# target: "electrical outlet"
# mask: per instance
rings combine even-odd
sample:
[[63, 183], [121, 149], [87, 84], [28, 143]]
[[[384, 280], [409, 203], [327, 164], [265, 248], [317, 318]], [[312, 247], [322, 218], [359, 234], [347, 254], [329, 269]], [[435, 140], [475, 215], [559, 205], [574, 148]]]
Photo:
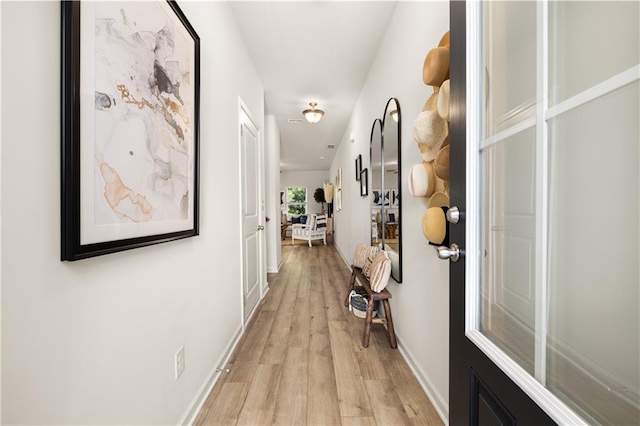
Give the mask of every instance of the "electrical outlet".
[[184, 346], [181, 346], [175, 355], [175, 380], [178, 380], [180, 376], [181, 376], [185, 369], [185, 355]]

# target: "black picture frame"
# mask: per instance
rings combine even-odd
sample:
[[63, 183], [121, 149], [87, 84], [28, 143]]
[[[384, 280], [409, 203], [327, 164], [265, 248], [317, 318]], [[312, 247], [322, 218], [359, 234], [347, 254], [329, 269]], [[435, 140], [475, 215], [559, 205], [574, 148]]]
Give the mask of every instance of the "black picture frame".
[[359, 181], [360, 179], [361, 174], [362, 170], [362, 155], [359, 154], [356, 158], [355, 161], [355, 169], [356, 181]]
[[[166, 25], [153, 34], [157, 39], [173, 37], [182, 50], [170, 43], [165, 43], [184, 61], [170, 70], [155, 62], [146, 78], [140, 73], [140, 83], [133, 81], [139, 76], [126, 68], [131, 80], [118, 77], [122, 84], [109, 84], [109, 94], [98, 92], [98, 82], [103, 83], [119, 73], [119, 67], [150, 67], [123, 49], [120, 57], [109, 57], [109, 61], [123, 60], [112, 68], [96, 66], [92, 74], [80, 66], [99, 56], [98, 41], [94, 43], [93, 58], [81, 43], [81, 37], [108, 21], [104, 9], [90, 9], [90, 19], [80, 13], [85, 3], [78, 1], [61, 1], [61, 195], [61, 261], [73, 261], [191, 237], [199, 235], [199, 115], [200, 99], [200, 38], [176, 2], [171, 0], [152, 2], [135, 2], [135, 13], [142, 16], [148, 11], [166, 17]], [[171, 169], [175, 160], [163, 160], [148, 141], [158, 142], [144, 120], [145, 130], [126, 134], [144, 134], [144, 141], [136, 140], [138, 152], [121, 147], [117, 166], [110, 166], [98, 147], [97, 141], [112, 122], [104, 119], [89, 120], [94, 123], [93, 134], [89, 123], [83, 117], [95, 117], [102, 113], [102, 108], [112, 108], [108, 114], [136, 115], [136, 110], [146, 110], [145, 114], [166, 121], [169, 134], [160, 132], [163, 142], [178, 140], [180, 145], [170, 145], [174, 158], [180, 157], [180, 170]], [[136, 184], [127, 182], [121, 175], [138, 169], [122, 166], [128, 154], [138, 162], [153, 157], [151, 169], [163, 161], [170, 171], [160, 177], [156, 172], [148, 175], [157, 180], [153, 184], [141, 179], [148, 188], [161, 179], [182, 181], [181, 190], [171, 195], [176, 203], [154, 203], [154, 199], [169, 199], [168, 190], [146, 194], [132, 189]], [[152, 86], [150, 76], [154, 77], [156, 98], [135, 93], [135, 87]], [[146, 30], [139, 21], [131, 36]], [[83, 79], [92, 79], [93, 86], [80, 86]], [[188, 85], [185, 77], [181, 80], [170, 76], [185, 76], [188, 71]], [[81, 192], [88, 189], [93, 197], [88, 197]], [[87, 239], [87, 231], [99, 229]], [[171, 35], [167, 36], [167, 25], [171, 25]], [[102, 176], [104, 191], [97, 176]], [[83, 90], [91, 96], [87, 102]], [[151, 220], [155, 215], [163, 218]], [[96, 154], [87, 160], [89, 153]], [[100, 45], [106, 50], [107, 43]]]
[[360, 176], [360, 195], [363, 196], [367, 196], [368, 194], [368, 169], [366, 168], [361, 171]]

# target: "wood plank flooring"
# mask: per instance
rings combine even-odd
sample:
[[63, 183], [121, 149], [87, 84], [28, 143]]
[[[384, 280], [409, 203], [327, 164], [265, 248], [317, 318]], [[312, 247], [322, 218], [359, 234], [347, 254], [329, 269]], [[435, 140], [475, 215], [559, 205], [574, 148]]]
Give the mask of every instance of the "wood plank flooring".
[[320, 245], [316, 242], [311, 249], [306, 245], [283, 246], [283, 266], [280, 273], [269, 276], [270, 290], [257, 309], [227, 366], [231, 370], [219, 379], [195, 421], [197, 425], [442, 425], [440, 418], [399, 352], [390, 348], [383, 325], [373, 325], [370, 346], [364, 349], [361, 344], [364, 321], [352, 315], [344, 305], [350, 272], [333, 245]]

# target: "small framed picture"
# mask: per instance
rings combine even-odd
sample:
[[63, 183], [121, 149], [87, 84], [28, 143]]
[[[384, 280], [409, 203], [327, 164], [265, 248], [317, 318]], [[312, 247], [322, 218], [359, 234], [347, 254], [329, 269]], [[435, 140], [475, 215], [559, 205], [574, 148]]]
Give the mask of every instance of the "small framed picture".
[[359, 154], [355, 160], [355, 167], [356, 181], [359, 181], [360, 179], [361, 174], [362, 170], [362, 156], [360, 155]]
[[361, 170], [360, 177], [359, 182], [360, 180], [360, 195], [363, 196], [367, 196], [368, 194], [368, 169], [364, 168], [366, 169]]

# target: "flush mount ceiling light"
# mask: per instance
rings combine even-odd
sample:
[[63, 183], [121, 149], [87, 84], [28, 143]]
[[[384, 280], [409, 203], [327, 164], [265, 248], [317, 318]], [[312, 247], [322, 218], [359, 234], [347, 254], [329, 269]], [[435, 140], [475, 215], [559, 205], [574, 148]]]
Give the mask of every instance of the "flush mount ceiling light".
[[324, 114], [324, 111], [314, 108], [318, 105], [317, 104], [316, 102], [310, 102], [311, 109], [307, 109], [303, 111], [303, 114], [308, 122], [312, 123], [316, 123], [321, 119]]
[[389, 112], [390, 115], [395, 122], [398, 122], [398, 110], [396, 109]]

